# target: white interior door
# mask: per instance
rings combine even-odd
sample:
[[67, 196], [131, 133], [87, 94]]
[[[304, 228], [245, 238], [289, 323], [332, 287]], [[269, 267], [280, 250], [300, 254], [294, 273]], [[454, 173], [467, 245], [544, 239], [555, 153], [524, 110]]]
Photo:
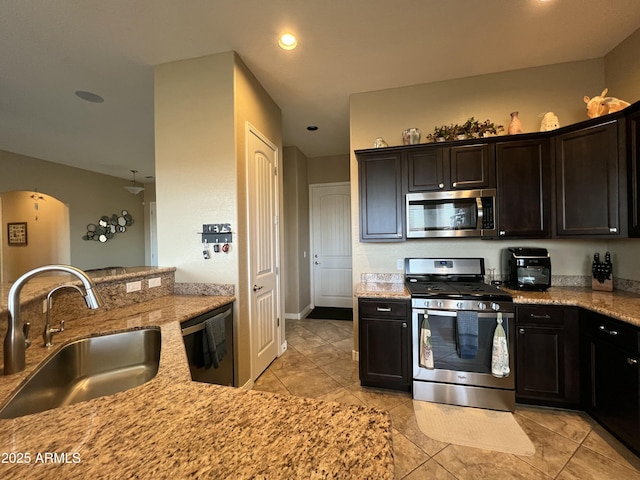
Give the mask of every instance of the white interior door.
[[247, 125], [247, 169], [249, 217], [250, 295], [250, 312], [252, 363], [252, 373], [255, 380], [278, 355], [279, 335], [279, 293], [277, 277], [278, 271], [278, 191], [276, 178], [277, 172], [277, 148], [252, 127]]
[[351, 308], [353, 303], [352, 288], [352, 273], [350, 213], [350, 186], [347, 182], [338, 184], [312, 185], [311, 192], [312, 264], [314, 306], [336, 307]]

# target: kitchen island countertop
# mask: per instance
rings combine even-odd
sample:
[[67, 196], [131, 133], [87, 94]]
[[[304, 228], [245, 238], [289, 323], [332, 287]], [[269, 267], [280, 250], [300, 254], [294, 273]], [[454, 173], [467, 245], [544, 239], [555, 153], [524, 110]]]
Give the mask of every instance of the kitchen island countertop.
[[[179, 322], [235, 300], [232, 296], [168, 296], [118, 309], [83, 313], [86, 317], [69, 322], [65, 331], [55, 337], [57, 349], [74, 339], [91, 335], [151, 326], [160, 326], [162, 341], [159, 372], [151, 381], [127, 391], [77, 404], [14, 419], [0, 419], [0, 477], [5, 479], [138, 478], [312, 479], [317, 478], [394, 478], [390, 417], [387, 412], [371, 408], [192, 382], [183, 345]], [[4, 401], [20, 382], [50, 353], [35, 342], [27, 353], [27, 370], [18, 374], [0, 378], [0, 402]]]

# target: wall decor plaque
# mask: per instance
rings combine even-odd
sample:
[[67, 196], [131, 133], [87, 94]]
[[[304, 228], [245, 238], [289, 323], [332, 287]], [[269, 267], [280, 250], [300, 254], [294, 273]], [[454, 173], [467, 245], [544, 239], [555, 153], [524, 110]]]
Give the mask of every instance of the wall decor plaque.
[[8, 236], [7, 234], [8, 241], [9, 246], [26, 246], [28, 238], [27, 235], [27, 222], [14, 222], [12, 223], [8, 223]]

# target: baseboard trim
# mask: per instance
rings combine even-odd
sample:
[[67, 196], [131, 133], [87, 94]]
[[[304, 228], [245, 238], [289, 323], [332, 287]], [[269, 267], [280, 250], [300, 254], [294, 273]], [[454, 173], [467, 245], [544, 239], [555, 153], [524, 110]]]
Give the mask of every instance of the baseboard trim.
[[285, 319], [298, 320], [305, 318], [313, 309], [313, 305], [308, 305], [299, 313], [285, 313]]

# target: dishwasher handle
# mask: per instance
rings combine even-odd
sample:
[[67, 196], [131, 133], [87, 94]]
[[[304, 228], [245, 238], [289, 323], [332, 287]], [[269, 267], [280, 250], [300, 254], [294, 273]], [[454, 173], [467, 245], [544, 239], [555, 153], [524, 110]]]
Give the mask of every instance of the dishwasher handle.
[[203, 319], [202, 321], [196, 324], [182, 329], [182, 336], [184, 337], [205, 329], [205, 320], [208, 320], [210, 318], [217, 318], [221, 317], [226, 319], [230, 314], [231, 316], [232, 309], [228, 308], [226, 311], [222, 312], [215, 316]]

